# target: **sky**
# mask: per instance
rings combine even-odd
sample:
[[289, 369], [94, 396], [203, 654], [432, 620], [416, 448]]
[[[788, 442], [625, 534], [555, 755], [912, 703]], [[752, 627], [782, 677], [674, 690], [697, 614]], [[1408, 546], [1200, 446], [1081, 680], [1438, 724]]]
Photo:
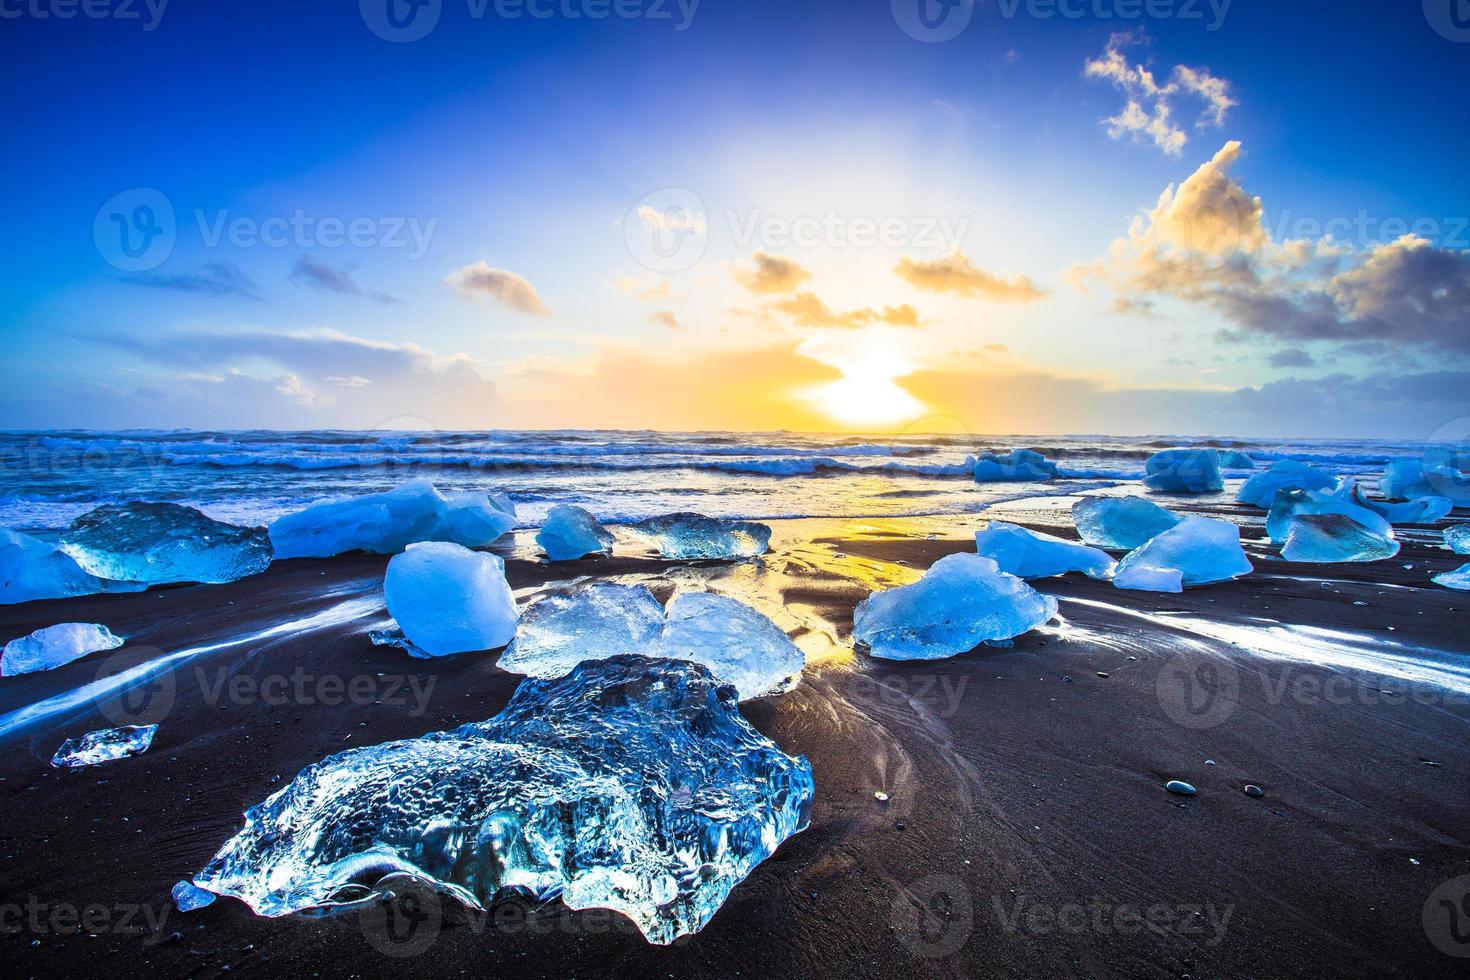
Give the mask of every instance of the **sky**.
[[363, 0], [0, 0], [7, 234], [0, 241], [0, 426], [19, 428], [612, 428], [901, 432], [1184, 434], [1432, 438], [1470, 418], [1470, 34], [1464, 0], [1330, 2], [1243, 0]]

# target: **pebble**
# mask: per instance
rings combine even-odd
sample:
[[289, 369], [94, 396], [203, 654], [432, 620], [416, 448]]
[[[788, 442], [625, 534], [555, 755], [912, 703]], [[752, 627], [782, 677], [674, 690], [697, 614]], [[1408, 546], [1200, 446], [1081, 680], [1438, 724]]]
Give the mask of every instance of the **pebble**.
[[875, 800], [881, 803], [885, 803], [889, 801], [889, 796], [887, 793], [880, 791], [875, 791], [873, 795]]
[[1214, 766], [1217, 764], [1215, 760], [1211, 759], [1207, 759], [1203, 764], [1210, 766]]
[[1260, 787], [1253, 784], [1249, 784], [1244, 787], [1244, 791], [1247, 796], [1254, 798], [1259, 798], [1265, 795], [1264, 790]]
[[1189, 783], [1178, 780], [1171, 780], [1166, 785], [1165, 789], [1172, 793], [1191, 796], [1196, 794], [1196, 789]]
[[1110, 676], [1108, 672], [1101, 671], [1097, 671], [1096, 675], [1101, 678], [1107, 678]]

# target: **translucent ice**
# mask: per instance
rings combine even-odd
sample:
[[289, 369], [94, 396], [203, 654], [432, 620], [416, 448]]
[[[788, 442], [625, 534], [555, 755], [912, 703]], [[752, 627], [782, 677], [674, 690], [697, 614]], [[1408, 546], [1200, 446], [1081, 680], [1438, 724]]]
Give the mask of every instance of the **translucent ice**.
[[1384, 533], [1379, 527], [1368, 527], [1354, 518], [1338, 512], [1297, 513], [1290, 517], [1281, 556], [1290, 561], [1321, 563], [1372, 561], [1392, 557], [1400, 551], [1400, 544], [1393, 537], [1391, 527]]
[[1058, 467], [1034, 450], [1019, 449], [1002, 456], [988, 452], [966, 461], [973, 465], [973, 477], [978, 482], [1019, 482], [1048, 481], [1058, 477]]
[[1282, 490], [1277, 492], [1269, 511], [1266, 523], [1267, 534], [1274, 543], [1284, 543], [1291, 532], [1291, 524], [1295, 516], [1333, 514], [1345, 516], [1362, 527], [1366, 533], [1391, 540], [1393, 536], [1392, 526], [1386, 519], [1375, 511], [1356, 503], [1350, 494], [1300, 490]]
[[1222, 469], [1255, 469], [1255, 461], [1245, 454], [1237, 451], [1221, 451], [1219, 455], [1219, 464]]
[[1278, 491], [1285, 489], [1314, 490], [1327, 490], [1335, 487], [1336, 479], [1332, 474], [1296, 460], [1284, 460], [1274, 463], [1271, 468], [1252, 477], [1242, 486], [1237, 495], [1237, 501], [1266, 509], [1271, 506]]
[[419, 650], [432, 656], [493, 649], [507, 645], [514, 635], [518, 611], [498, 556], [474, 551], [457, 544], [442, 542], [421, 542], [408, 545], [405, 551], [389, 560], [384, 586], [387, 607], [405, 636]]
[[1460, 452], [1449, 446], [1430, 446], [1418, 459], [1398, 459], [1390, 461], [1381, 477], [1379, 487], [1382, 495], [1391, 500], [1409, 500], [1426, 496], [1441, 496], [1451, 499], [1456, 507], [1470, 506], [1470, 474], [1464, 471], [1466, 461]]
[[0, 528], [0, 605], [105, 592], [139, 592], [146, 587], [138, 583], [108, 581], [87, 573], [68, 555], [52, 544], [24, 534]]
[[1359, 487], [1350, 480], [1345, 482], [1343, 490], [1353, 502], [1382, 516], [1392, 524], [1433, 524], [1446, 516], [1453, 510], [1454, 502], [1447, 497], [1435, 496], [1419, 497], [1400, 504], [1366, 498]]
[[633, 531], [647, 538], [664, 557], [676, 559], [724, 559], [754, 557], [767, 551], [771, 534], [770, 526], [758, 523], [720, 520], [693, 513], [676, 513], [646, 519], [629, 526]]
[[559, 896], [572, 909], [609, 908], [629, 917], [652, 943], [667, 944], [706, 925], [733, 888], [788, 837], [806, 827], [815, 786], [807, 760], [788, 756], [740, 717], [733, 688], [720, 684], [703, 666], [681, 661], [621, 657], [581, 665], [564, 679], [523, 681], [499, 716], [457, 729], [340, 753], [304, 769], [291, 784], [246, 812], [243, 828], [193, 880], [198, 886], [243, 900], [261, 915], [276, 916], [329, 905], [412, 878], [479, 909], [515, 893], [545, 901]]
[[428, 481], [416, 480], [389, 491], [346, 498], [323, 500], [277, 519], [269, 527], [277, 558], [326, 557], [355, 550], [394, 555], [413, 543], [425, 541], [445, 541], [471, 548], [486, 547], [516, 525], [515, 507], [508, 497], [477, 492], [442, 494]]
[[1446, 547], [1459, 554], [1470, 554], [1470, 524], [1456, 524], [1444, 530], [1444, 539]]
[[1442, 573], [1432, 576], [1431, 580], [1435, 583], [1448, 588], [1463, 591], [1470, 591], [1470, 562], [1452, 571]]
[[570, 505], [558, 505], [552, 508], [536, 539], [551, 561], [574, 560], [593, 553], [610, 554], [614, 541], [613, 535], [602, 527], [594, 515], [582, 508]]
[[854, 612], [854, 641], [867, 645], [872, 656], [898, 660], [941, 659], [965, 652], [983, 643], [999, 644], [1045, 623], [1057, 613], [1057, 599], [1037, 592], [1020, 579], [1000, 571], [995, 561], [975, 554], [959, 553], [940, 558], [917, 583], [872, 593]]
[[61, 535], [59, 547], [87, 573], [105, 579], [155, 584], [182, 583], [225, 583], [266, 570], [272, 559], [272, 548], [264, 528], [246, 528], [215, 521], [195, 509], [177, 504], [136, 501], [121, 505], [103, 505], [77, 518]]
[[171, 890], [171, 897], [179, 911], [185, 913], [209, 906], [216, 900], [216, 896], [212, 893], [199, 888], [188, 881], [178, 881]]
[[1098, 497], [1084, 497], [1073, 505], [1072, 512], [1075, 525], [1084, 542], [1098, 548], [1126, 551], [1136, 548], [1179, 522], [1180, 516], [1144, 498], [1131, 496], [1118, 498]]
[[734, 599], [707, 592], [678, 594], [669, 604], [665, 623], [655, 649], [659, 655], [698, 662], [706, 666], [721, 680], [735, 686], [742, 700], [785, 689], [789, 679], [800, 674], [804, 663], [804, 654], [777, 624], [756, 610]]
[[148, 750], [157, 730], [158, 725], [132, 726], [92, 731], [80, 737], [64, 740], [51, 761], [53, 767], [70, 768], [94, 765], [140, 754]]
[[544, 678], [562, 677], [581, 661], [601, 659], [624, 653], [643, 653], [650, 649], [664, 626], [664, 609], [647, 587], [597, 581], [569, 592], [548, 594], [529, 604], [520, 617], [513, 642], [500, 657], [498, 666], [508, 671]]
[[1114, 585], [1120, 588], [1150, 591], [1179, 591], [1186, 587], [1203, 585], [1236, 578], [1250, 573], [1253, 569], [1240, 544], [1238, 528], [1230, 522], [1194, 516], [1183, 516], [1178, 524], [1160, 534], [1126, 556], [1118, 564], [1113, 580]]
[[65, 623], [40, 629], [6, 644], [0, 658], [0, 675], [10, 676], [50, 669], [66, 664], [96, 652], [114, 649], [122, 645], [124, 640], [116, 636], [105, 626], [85, 623]]
[[1104, 551], [1004, 522], [991, 521], [986, 528], [976, 532], [977, 553], [994, 560], [1001, 571], [1025, 579], [1050, 577], [1074, 571], [1083, 573], [1093, 578], [1106, 578], [1112, 570], [1113, 561]]
[[1218, 454], [1213, 448], [1200, 449], [1169, 449], [1154, 454], [1146, 463], [1145, 485], [1151, 490], [1164, 493], [1203, 493], [1223, 490]]

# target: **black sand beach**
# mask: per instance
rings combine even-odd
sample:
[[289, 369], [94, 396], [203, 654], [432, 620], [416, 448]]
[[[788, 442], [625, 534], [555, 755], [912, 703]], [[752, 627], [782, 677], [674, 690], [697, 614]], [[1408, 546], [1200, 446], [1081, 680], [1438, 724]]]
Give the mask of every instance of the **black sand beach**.
[[[852, 608], [873, 588], [908, 581], [942, 555], [971, 548], [980, 518], [780, 523], [769, 556], [731, 565], [624, 557], [549, 565], [508, 547], [507, 575], [521, 598], [585, 575], [647, 582], [663, 600], [679, 585], [727, 591], [775, 615], [808, 652], [808, 668], [794, 692], [742, 705], [746, 717], [785, 750], [811, 759], [818, 789], [810, 826], [756, 869], [699, 935], [653, 947], [614, 914], [508, 905], [481, 916], [423, 896], [326, 918], [261, 919], [230, 899], [189, 915], [172, 909], [169, 887], [198, 870], [239, 826], [241, 813], [326, 754], [490, 717], [506, 703], [519, 678], [496, 668], [493, 653], [421, 661], [370, 643], [365, 632], [381, 623], [382, 556], [286, 561], [239, 583], [25, 604], [0, 609], [0, 635], [9, 638], [61, 621], [103, 622], [129, 643], [51, 672], [0, 681], [0, 716], [146, 660], [296, 624], [275, 634], [182, 657], [139, 698], [50, 715], [6, 739], [1, 900], [11, 969], [19, 976], [880, 976], [1464, 976], [1470, 920], [1449, 913], [1469, 892], [1470, 810], [1470, 695], [1412, 679], [1423, 664], [1465, 672], [1470, 636], [1462, 627], [1470, 597], [1429, 584], [1429, 575], [1462, 562], [1410, 529], [1400, 557], [1366, 565], [1294, 566], [1250, 545], [1255, 575], [1175, 596], [1126, 591], [1076, 576], [1033, 583], [1061, 600], [1061, 619], [1014, 644], [932, 663], [892, 663], [849, 652]], [[117, 723], [160, 722], [147, 754], [77, 771], [48, 765], [61, 739]], [[1069, 536], [1064, 513], [1035, 502], [989, 514]], [[1398, 678], [1345, 666], [1364, 647], [1408, 665]], [[1164, 791], [1171, 778], [1197, 786], [1193, 798]], [[1224, 516], [1259, 523], [1260, 514], [1223, 506]]]

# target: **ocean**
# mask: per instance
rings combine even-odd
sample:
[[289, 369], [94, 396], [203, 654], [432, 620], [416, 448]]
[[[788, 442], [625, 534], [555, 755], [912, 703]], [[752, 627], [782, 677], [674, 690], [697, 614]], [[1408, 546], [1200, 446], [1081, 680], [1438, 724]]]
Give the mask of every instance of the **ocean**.
[[[1063, 436], [848, 435], [775, 433], [669, 433], [646, 431], [498, 431], [462, 432], [240, 431], [15, 431], [0, 433], [0, 526], [35, 532], [55, 531], [95, 505], [138, 499], [180, 502], [229, 522], [256, 525], [321, 498], [386, 490], [414, 478], [430, 479], [442, 490], [479, 489], [507, 494], [515, 501], [522, 526], [536, 527], [553, 504], [581, 504], [608, 522], [624, 522], [671, 511], [693, 511], [724, 518], [893, 517], [974, 513], [995, 502], [1110, 486], [1142, 479], [1146, 458], [1164, 447], [1210, 446], [1244, 452], [1262, 467], [1282, 458], [1320, 463], [1342, 475], [1358, 475], [1371, 486], [1386, 460], [1421, 454], [1423, 443], [1370, 440], [1261, 440], [1215, 437], [1067, 435]], [[964, 462], [967, 454], [1034, 448], [1059, 464], [1064, 479], [1048, 484], [975, 484]]]

